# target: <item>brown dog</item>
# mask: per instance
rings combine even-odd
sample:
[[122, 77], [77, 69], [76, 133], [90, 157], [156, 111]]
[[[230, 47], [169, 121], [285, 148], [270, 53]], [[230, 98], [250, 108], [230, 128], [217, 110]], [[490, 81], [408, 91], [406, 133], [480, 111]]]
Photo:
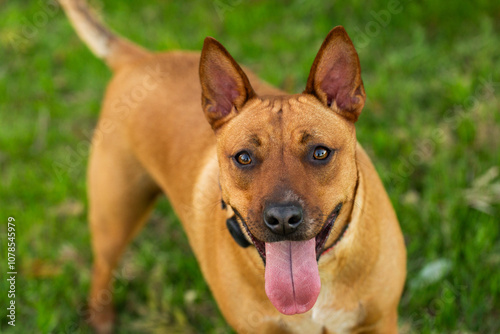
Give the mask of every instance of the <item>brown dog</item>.
[[88, 179], [94, 269], [89, 302], [91, 323], [100, 332], [111, 332], [113, 319], [112, 306], [102, 297], [111, 291], [111, 274], [126, 246], [145, 222], [157, 196], [162, 192], [166, 194], [182, 222], [201, 269], [225, 318], [240, 333], [397, 333], [397, 308], [405, 278], [405, 246], [397, 219], [383, 186], [368, 157], [356, 140], [354, 125], [364, 105], [365, 96], [357, 54], [344, 28], [336, 27], [328, 34], [313, 63], [303, 94], [288, 95], [262, 82], [249, 72], [244, 72], [219, 42], [209, 36], [205, 41], [202, 53], [172, 52], [153, 54], [114, 35], [92, 17], [83, 3], [73, 0], [60, 0], [80, 36], [113, 70], [114, 76], [107, 90], [97, 130], [101, 139], [92, 146]]

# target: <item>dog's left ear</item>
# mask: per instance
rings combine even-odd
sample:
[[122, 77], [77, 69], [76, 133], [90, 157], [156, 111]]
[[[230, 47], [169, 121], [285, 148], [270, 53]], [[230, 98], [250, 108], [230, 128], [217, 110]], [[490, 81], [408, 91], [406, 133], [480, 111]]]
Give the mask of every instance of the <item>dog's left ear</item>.
[[328, 107], [332, 109], [344, 117], [354, 122], [357, 121], [365, 102], [366, 97], [361, 76], [361, 70], [358, 55], [348, 35], [342, 26], [337, 26], [330, 31], [323, 43], [312, 65], [304, 93], [314, 95]]
[[207, 37], [204, 42], [203, 48], [200, 61], [200, 79], [202, 91], [202, 106], [206, 117], [214, 130], [216, 130], [223, 124], [236, 115], [247, 101], [256, 94], [252, 88], [246, 75], [229, 53], [218, 41], [211, 37]]

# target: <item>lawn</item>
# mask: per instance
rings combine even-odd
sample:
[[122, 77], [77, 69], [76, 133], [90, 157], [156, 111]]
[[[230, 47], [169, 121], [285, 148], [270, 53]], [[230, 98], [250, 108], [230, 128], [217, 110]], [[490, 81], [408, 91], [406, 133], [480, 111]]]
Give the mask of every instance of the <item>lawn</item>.
[[[453, 2], [396, 0], [390, 1], [321, 1], [291, 0], [280, 2], [229, 0], [201, 1], [143, 1], [95, 0], [90, 2], [114, 30], [151, 50], [180, 49], [200, 50], [205, 36], [213, 36], [222, 42], [239, 62], [248, 66], [263, 78], [289, 92], [300, 92], [304, 87], [312, 60], [330, 28], [343, 24], [358, 49], [367, 96], [366, 106], [357, 124], [358, 139], [372, 157], [399, 216], [408, 249], [408, 279], [400, 305], [400, 333], [500, 333], [500, 1]], [[61, 10], [51, 0], [0, 2], [0, 192], [0, 330], [6, 333], [88, 333], [81, 317], [89, 284], [91, 258], [86, 213], [85, 175], [90, 137], [98, 116], [102, 96], [111, 72], [97, 60], [77, 37]], [[231, 331], [220, 314], [205, 283], [179, 223], [165, 198], [161, 200], [146, 228], [131, 245], [115, 275], [119, 333], [226, 333]], [[16, 222], [16, 327], [7, 323], [7, 221], [12, 215]]]

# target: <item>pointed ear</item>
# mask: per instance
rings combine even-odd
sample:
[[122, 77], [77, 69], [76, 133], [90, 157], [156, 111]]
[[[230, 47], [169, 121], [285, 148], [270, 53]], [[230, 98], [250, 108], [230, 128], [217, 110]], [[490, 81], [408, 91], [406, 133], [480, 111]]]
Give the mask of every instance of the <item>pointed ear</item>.
[[246, 102], [255, 95], [255, 93], [249, 82], [248, 78], [240, 67], [227, 51], [218, 41], [211, 37], [207, 37], [204, 42], [203, 48], [200, 61], [200, 79], [202, 91], [202, 106], [206, 117], [214, 130], [219, 128], [223, 124], [236, 115]]
[[362, 110], [366, 97], [361, 76], [361, 72], [359, 60], [357, 53], [350, 39], [345, 30], [342, 26], [337, 26], [330, 31], [323, 43], [313, 63], [304, 93], [314, 95], [327, 106], [351, 121], [355, 122]]

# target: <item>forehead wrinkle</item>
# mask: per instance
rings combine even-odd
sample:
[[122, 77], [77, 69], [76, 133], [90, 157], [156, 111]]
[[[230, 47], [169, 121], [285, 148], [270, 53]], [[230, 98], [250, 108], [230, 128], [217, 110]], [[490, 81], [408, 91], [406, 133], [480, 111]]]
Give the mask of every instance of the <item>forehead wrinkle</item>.
[[[259, 112], [259, 121], [260, 127], [254, 132], [259, 132], [260, 136], [259, 140], [266, 153], [265, 152], [266, 161], [269, 167], [268, 173], [269, 172], [275, 177], [280, 174], [274, 174], [283, 167], [284, 134], [283, 109], [283, 99], [274, 97], [264, 101], [268, 104], [267, 108], [263, 109]], [[256, 144], [256, 137], [250, 139]]]
[[[300, 96], [294, 96], [287, 100], [289, 107], [296, 115], [300, 115], [306, 118], [314, 118], [323, 120], [323, 122], [337, 122], [344, 119], [339, 115], [335, 112], [318, 104], [314, 103], [307, 98]], [[313, 100], [316, 101], [315, 97]]]
[[282, 136], [281, 134], [283, 125], [282, 116], [282, 100], [278, 98], [274, 98], [269, 100], [269, 108], [266, 108], [263, 112], [262, 118], [268, 121], [261, 125], [267, 129], [268, 135], [271, 140], [281, 140]]
[[253, 135], [252, 133], [248, 139], [249, 142], [256, 147], [260, 147], [262, 144], [262, 142], [260, 138], [257, 134], [253, 133]]
[[280, 113], [282, 110], [282, 104], [283, 104], [281, 99], [277, 99], [273, 100], [273, 105], [271, 111], [273, 113]]
[[301, 133], [300, 143], [305, 145], [306, 144], [310, 141], [312, 140], [312, 136], [307, 130], [303, 130]]
[[239, 140], [237, 145], [241, 145], [250, 146], [249, 148], [256, 148], [254, 149], [260, 148], [263, 144], [263, 140], [265, 143], [265, 137], [261, 132], [263, 131], [253, 131], [249, 129], [246, 129], [245, 133], [242, 135], [241, 140]]

